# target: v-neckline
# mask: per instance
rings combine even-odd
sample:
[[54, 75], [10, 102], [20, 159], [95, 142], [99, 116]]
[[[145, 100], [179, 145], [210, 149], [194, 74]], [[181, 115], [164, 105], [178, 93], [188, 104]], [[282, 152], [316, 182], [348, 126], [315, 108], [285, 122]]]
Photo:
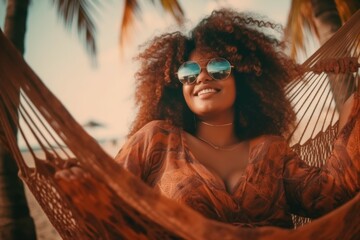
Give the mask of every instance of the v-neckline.
[[208, 175], [218, 183], [226, 194], [232, 198], [237, 192], [242, 181], [246, 176], [246, 172], [247, 172], [251, 162], [252, 156], [253, 151], [259, 143], [253, 145], [250, 141], [249, 147], [249, 151], [248, 156], [247, 163], [244, 169], [241, 174], [240, 173], [236, 182], [233, 186], [233, 187], [228, 188], [227, 185], [228, 187], [227, 181], [222, 178], [218, 173], [204, 165], [201, 161], [196, 158], [188, 144], [186, 140], [185, 131], [181, 129], [180, 128], [180, 132], [181, 142], [184, 149], [185, 154], [188, 154], [192, 161], [196, 164], [194, 168], [200, 167], [204, 170], [202, 171], [197, 170], [199, 169], [195, 169], [196, 172], [201, 178], [203, 180], [208, 184], [209, 181], [203, 176], [205, 174], [201, 172], [203, 172], [207, 175]]

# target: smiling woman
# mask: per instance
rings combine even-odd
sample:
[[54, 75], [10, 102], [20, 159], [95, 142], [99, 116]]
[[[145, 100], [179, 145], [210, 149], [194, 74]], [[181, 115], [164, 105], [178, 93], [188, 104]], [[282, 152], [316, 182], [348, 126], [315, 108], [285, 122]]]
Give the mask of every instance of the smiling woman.
[[[285, 139], [293, 128], [295, 119], [295, 114], [285, 94], [284, 88], [297, 73], [297, 66], [280, 51], [281, 42], [270, 36], [263, 33], [260, 29], [276, 29], [277, 25], [252, 18], [252, 16], [228, 10], [219, 10], [204, 19], [186, 36], [179, 32], [170, 33], [155, 38], [139, 56], [141, 67], [137, 74], [136, 98], [139, 109], [127, 142], [122, 148], [116, 158], [117, 162], [126, 169], [137, 176], [161, 194], [189, 206], [208, 218], [238, 226], [276, 226], [293, 229], [292, 214], [314, 218], [326, 214], [354, 196], [360, 187], [357, 181], [345, 181], [350, 176], [359, 175], [360, 169], [350, 167], [359, 165], [359, 158], [340, 153], [348, 146], [339, 140], [333, 154], [322, 168], [311, 167], [305, 164], [290, 148]], [[357, 97], [353, 108], [349, 107], [353, 121], [359, 124], [359, 106]], [[340, 135], [338, 139], [347, 139], [359, 137], [353, 127]], [[341, 163], [347, 171], [333, 167]], [[353, 97], [348, 106], [352, 106]]]

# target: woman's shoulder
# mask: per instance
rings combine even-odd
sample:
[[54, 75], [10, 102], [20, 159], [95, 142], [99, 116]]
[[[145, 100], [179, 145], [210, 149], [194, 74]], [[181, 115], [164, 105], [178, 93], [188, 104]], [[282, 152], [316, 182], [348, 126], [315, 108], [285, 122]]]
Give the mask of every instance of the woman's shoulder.
[[256, 137], [250, 140], [250, 144], [252, 145], [267, 144], [282, 144], [286, 143], [286, 141], [284, 137], [277, 135], [268, 134], [264, 134]]
[[137, 145], [142, 147], [142, 148], [155, 145], [160, 142], [168, 142], [170, 138], [176, 134], [180, 136], [180, 132], [178, 127], [176, 127], [167, 121], [163, 120], [154, 120], [147, 123], [141, 128], [136, 132], [128, 138], [123, 147], [123, 148], [129, 146], [133, 146]]
[[164, 120], [153, 120], [144, 125], [144, 126], [140, 129], [144, 131], [155, 130], [173, 131], [180, 129], [179, 128], [175, 126], [168, 121]]
[[130, 144], [134, 144], [136, 143], [141, 145], [145, 148], [152, 150], [150, 151], [165, 150], [172, 147], [177, 147], [181, 146], [181, 132], [180, 128], [175, 126], [169, 122], [164, 120], [155, 120], [146, 124], [137, 132], [129, 139]]
[[359, 93], [355, 92], [357, 93], [352, 94], [345, 102], [342, 108], [342, 110], [340, 114], [339, 123], [339, 132], [346, 124], [349, 120], [350, 119], [357, 115], [360, 110], [360, 106], [359, 99], [360, 98]]
[[272, 135], [269, 134], [265, 135], [261, 135], [250, 140], [250, 148], [252, 153], [255, 154], [276, 155], [282, 154], [288, 151], [289, 147], [288, 143], [284, 137], [277, 135]]
[[145, 136], [152, 137], [155, 135], [168, 135], [171, 133], [179, 133], [179, 127], [177, 127], [172, 124], [168, 121], [164, 120], [154, 120], [147, 123], [139, 130], [135, 134], [136, 136], [140, 136], [147, 137]]

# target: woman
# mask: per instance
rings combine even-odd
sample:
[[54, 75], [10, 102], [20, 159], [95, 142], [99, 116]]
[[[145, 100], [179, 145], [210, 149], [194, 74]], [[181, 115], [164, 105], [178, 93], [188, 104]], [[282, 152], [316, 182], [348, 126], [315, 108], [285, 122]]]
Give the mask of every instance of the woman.
[[228, 10], [221, 10], [204, 19], [186, 36], [178, 32], [163, 35], [153, 40], [139, 56], [141, 66], [137, 76], [136, 98], [139, 109], [127, 141], [115, 158], [118, 163], [164, 195], [193, 208], [208, 218], [241, 226], [277, 226], [287, 228], [293, 228], [291, 213], [316, 218], [332, 210], [353, 197], [360, 188], [359, 180], [360, 166], [359, 155], [347, 153], [348, 145], [353, 144], [354, 153], [360, 149], [354, 142], [360, 136], [353, 124], [358, 124], [360, 111], [358, 97], [352, 97], [347, 104], [340, 123], [341, 128], [349, 121], [340, 133], [332, 154], [324, 168], [309, 167], [289, 148], [285, 139], [293, 127], [295, 115], [283, 91], [284, 87], [296, 73], [296, 65], [278, 50], [282, 43], [256, 29], [260, 27], [277, 27], [269, 23], [255, 20], [250, 17]]
[[[293, 228], [291, 213], [314, 218], [325, 214], [352, 198], [360, 189], [360, 142], [360, 102], [357, 93], [346, 102], [339, 126], [341, 130], [334, 144], [334, 151], [323, 168], [309, 167], [290, 149], [285, 140], [294, 126], [295, 115], [282, 89], [297, 72], [296, 65], [278, 50], [281, 43], [257, 30], [261, 27], [277, 27], [228, 10], [221, 10], [204, 19], [186, 36], [178, 32], [163, 35], [154, 39], [138, 57], [141, 65], [137, 75], [136, 99], [139, 108], [128, 139], [115, 159], [122, 167], [140, 178], [157, 192], [182, 204], [189, 206], [209, 219], [244, 227], [273, 226]], [[107, 187], [89, 177], [78, 167], [56, 172], [57, 179], [71, 179], [70, 184], [63, 181], [64, 191], [70, 195], [75, 205], [83, 209], [87, 221], [102, 229], [93, 218], [111, 213], [106, 203], [115, 201]], [[343, 236], [346, 229], [342, 220], [355, 209], [352, 204], [347, 210], [324, 218], [327, 225], [331, 220], [331, 226], [342, 226], [336, 236]], [[323, 220], [296, 231], [298, 239], [303, 239], [304, 230], [311, 239], [323, 225]], [[246, 233], [270, 235], [268, 227]], [[78, 184], [74, 184], [74, 177], [84, 178]], [[96, 213], [89, 217], [86, 210]], [[93, 186], [98, 186], [99, 191], [94, 191]], [[283, 229], [274, 232], [282, 234]], [[349, 218], [357, 220], [356, 215]]]

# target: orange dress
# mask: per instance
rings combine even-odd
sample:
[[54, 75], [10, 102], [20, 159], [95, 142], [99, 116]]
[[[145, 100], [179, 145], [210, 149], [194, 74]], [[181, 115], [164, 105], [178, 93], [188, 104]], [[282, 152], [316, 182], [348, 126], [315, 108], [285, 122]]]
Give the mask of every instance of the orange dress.
[[263, 141], [250, 148], [249, 162], [232, 193], [228, 193], [222, 179], [211, 172], [194, 157], [185, 140], [183, 130], [173, 126], [164, 121], [151, 121], [129, 139], [119, 152], [115, 159], [126, 169], [140, 178], [154, 189], [166, 196], [191, 207], [208, 218], [241, 226], [277, 226], [291, 229], [293, 225], [291, 213], [307, 217], [315, 218], [325, 214], [352, 198], [360, 190], [360, 111], [359, 96], [356, 95], [350, 118], [334, 143], [334, 149], [326, 164], [321, 168], [311, 167], [302, 161], [281, 136], [266, 136]]

